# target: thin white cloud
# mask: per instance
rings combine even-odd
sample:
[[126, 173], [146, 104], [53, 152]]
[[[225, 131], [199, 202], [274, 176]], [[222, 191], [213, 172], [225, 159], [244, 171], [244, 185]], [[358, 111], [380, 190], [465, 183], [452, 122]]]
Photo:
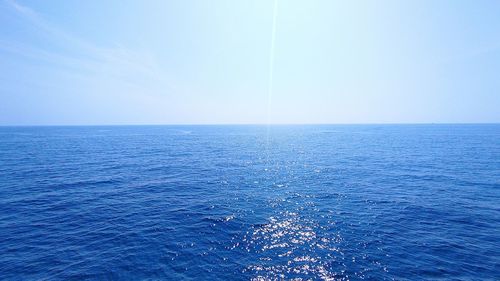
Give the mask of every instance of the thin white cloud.
[[[55, 67], [60, 67], [65, 71], [73, 71], [75, 75], [106, 76], [120, 83], [129, 84], [146, 89], [161, 89], [162, 93], [166, 89], [170, 91], [179, 91], [179, 87], [174, 87], [170, 76], [157, 62], [152, 54], [131, 50], [122, 46], [114, 47], [102, 47], [78, 37], [47, 21], [36, 11], [13, 0], [3, 0], [18, 15], [30, 23], [37, 32], [41, 32], [49, 42], [64, 48], [64, 52], [44, 49], [20, 42], [12, 42], [0, 41], [0, 50], [31, 59], [43, 61]], [[144, 90], [143, 95], [149, 92]]]

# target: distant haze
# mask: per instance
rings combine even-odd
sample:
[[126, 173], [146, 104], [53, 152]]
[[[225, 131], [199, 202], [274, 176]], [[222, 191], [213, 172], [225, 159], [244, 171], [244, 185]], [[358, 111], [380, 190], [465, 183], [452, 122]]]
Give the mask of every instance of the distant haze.
[[415, 1], [306, 1], [302, 0], [180, 1], [62, 1], [0, 0], [0, 125], [185, 124], [312, 123], [463, 123], [500, 122], [500, 1], [421, 0]]

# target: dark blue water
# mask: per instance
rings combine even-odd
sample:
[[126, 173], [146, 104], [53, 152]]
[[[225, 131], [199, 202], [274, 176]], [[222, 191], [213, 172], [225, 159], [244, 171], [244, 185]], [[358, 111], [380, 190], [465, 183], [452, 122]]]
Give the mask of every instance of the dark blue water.
[[0, 127], [0, 280], [158, 279], [187, 280], [311, 279], [344, 280], [500, 279], [500, 125], [369, 125], [337, 126], [257, 126], [143, 126], [105, 127]]

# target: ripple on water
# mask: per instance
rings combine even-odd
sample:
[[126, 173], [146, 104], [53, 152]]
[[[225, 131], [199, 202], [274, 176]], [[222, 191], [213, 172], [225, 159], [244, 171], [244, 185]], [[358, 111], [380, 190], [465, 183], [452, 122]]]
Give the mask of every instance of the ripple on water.
[[342, 269], [337, 271], [331, 267], [332, 261], [341, 260], [343, 256], [341, 245], [342, 239], [341, 235], [325, 235], [320, 224], [315, 221], [302, 217], [296, 212], [284, 211], [275, 216], [269, 218], [269, 222], [260, 226], [253, 228], [246, 233], [243, 239], [245, 249], [255, 255], [257, 259], [244, 270], [252, 273], [255, 280], [282, 278], [318, 278], [327, 280], [342, 279], [343, 275]]
[[7, 280], [280, 280], [423, 280], [499, 280], [500, 216], [500, 125], [493, 125], [319, 126], [166, 126], [0, 128], [0, 280]]

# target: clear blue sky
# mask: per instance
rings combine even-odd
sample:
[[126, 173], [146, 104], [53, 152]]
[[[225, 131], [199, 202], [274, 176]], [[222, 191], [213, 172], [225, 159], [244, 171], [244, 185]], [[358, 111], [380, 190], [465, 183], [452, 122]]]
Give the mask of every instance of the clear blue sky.
[[[46, 1], [0, 0], [0, 125], [85, 124], [284, 123], [399, 123], [454, 122], [500, 122], [500, 0], [343, 1], [279, 0], [276, 11], [273, 0], [153, 1], [76, 1], [60, 0]], [[273, 20], [275, 20], [274, 45], [273, 40]]]

